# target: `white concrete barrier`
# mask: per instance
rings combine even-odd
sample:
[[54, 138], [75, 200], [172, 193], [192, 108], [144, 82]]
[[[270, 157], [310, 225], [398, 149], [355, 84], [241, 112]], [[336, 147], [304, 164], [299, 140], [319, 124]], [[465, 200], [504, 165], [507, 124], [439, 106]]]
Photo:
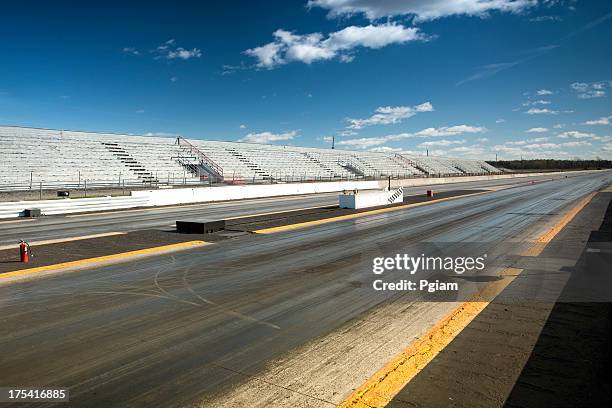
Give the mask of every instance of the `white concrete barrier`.
[[357, 193], [349, 191], [339, 195], [339, 207], [344, 208], [357, 209], [388, 205], [403, 202], [403, 189], [401, 186], [399, 189], [393, 190], [377, 190], [357, 191]]
[[358, 190], [379, 189], [378, 181], [345, 181], [340, 182], [298, 183], [259, 185], [247, 185], [216, 187], [186, 188], [167, 190], [145, 190], [132, 192], [132, 196], [146, 198], [150, 206], [159, 206], [163, 205], [221, 201], [269, 197], [324, 193], [358, 189]]

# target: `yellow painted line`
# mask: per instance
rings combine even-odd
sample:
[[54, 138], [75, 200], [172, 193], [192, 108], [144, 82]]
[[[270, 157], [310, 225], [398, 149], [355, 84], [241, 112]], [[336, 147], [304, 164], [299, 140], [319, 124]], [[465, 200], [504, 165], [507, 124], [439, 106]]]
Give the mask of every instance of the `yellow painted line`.
[[109, 255], [79, 260], [50, 265], [31, 268], [8, 272], [0, 273], [0, 283], [3, 279], [27, 276], [44, 272], [73, 268], [82, 268], [96, 264], [109, 264], [115, 262], [124, 261], [137, 256], [160, 254], [164, 252], [188, 249], [205, 245], [208, 243], [204, 241], [195, 240], [186, 242], [149, 248], [131, 251]]
[[[111, 236], [124, 235], [128, 232], [107, 232], [109, 233], [104, 233], [88, 235], [55, 239], [36, 241], [30, 241], [29, 244], [33, 246], [38, 245], [45, 245], [57, 243], [61, 243], [68, 242], [98, 238]], [[19, 248], [19, 244], [12, 244], [10, 245], [0, 246], [0, 250]]]
[[398, 206], [384, 208], [357, 213], [322, 219], [282, 226], [266, 228], [253, 231], [253, 232], [261, 234], [267, 234], [290, 230], [312, 226], [334, 222], [345, 220], [353, 219], [365, 216], [393, 212], [405, 209], [438, 203], [439, 202], [452, 200], [490, 193], [493, 191], [485, 191], [483, 192], [473, 193], [457, 196], [450, 197], [417, 203], [409, 204]]
[[[469, 300], [463, 303], [442, 319], [423, 335], [411, 343], [408, 347], [379, 370], [340, 404], [337, 408], [363, 408], [384, 407], [424, 368], [500, 293], [515, 279], [520, 275], [523, 269], [507, 268], [500, 275], [502, 279], [488, 284]], [[596, 193], [592, 193], [575, 206], [549, 230], [540, 236], [536, 241], [534, 247], [550, 242], [592, 199]], [[526, 255], [532, 251], [533, 246], [520, 255]]]
[[542, 235], [536, 239], [535, 244], [527, 251], [522, 256], [539, 256], [549, 242], [586, 206], [591, 202], [593, 198], [597, 193], [595, 192], [590, 194], [583, 199], [567, 213], [553, 226]]

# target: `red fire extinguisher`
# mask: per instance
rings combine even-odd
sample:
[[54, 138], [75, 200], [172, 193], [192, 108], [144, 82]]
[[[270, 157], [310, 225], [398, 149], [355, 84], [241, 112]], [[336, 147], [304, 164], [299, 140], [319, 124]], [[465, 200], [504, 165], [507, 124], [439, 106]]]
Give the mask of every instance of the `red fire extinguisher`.
[[31, 253], [29, 244], [25, 241], [21, 240], [19, 245], [20, 257], [20, 262], [24, 263], [28, 263], [29, 261], [29, 257]]

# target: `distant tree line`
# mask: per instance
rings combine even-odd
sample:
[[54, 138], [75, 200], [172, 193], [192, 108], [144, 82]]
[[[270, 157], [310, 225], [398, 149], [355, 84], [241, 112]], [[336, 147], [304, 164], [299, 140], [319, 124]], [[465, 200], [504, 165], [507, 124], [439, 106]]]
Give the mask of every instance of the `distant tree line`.
[[546, 159], [530, 159], [530, 160], [488, 161], [488, 163], [494, 166], [511, 170], [560, 170], [583, 169], [607, 169], [612, 168], [612, 161], [599, 159], [591, 160], [568, 160]]

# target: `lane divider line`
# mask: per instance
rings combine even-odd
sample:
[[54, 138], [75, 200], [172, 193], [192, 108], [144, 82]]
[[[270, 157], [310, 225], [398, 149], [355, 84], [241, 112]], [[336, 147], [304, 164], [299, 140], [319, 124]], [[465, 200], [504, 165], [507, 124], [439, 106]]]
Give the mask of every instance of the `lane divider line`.
[[584, 207], [590, 203], [597, 193], [593, 192], [584, 198], [566, 214], [552, 227], [535, 240], [536, 244], [523, 254], [523, 256], [536, 257], [540, 255], [546, 246]]
[[416, 203], [378, 209], [328, 218], [281, 226], [260, 229], [252, 232], [262, 234], [269, 234], [301, 228], [323, 224], [345, 220], [353, 219], [365, 216], [392, 212], [410, 208], [433, 204], [440, 202], [490, 193], [494, 191], [486, 191], [482, 192], [479, 192], [444, 198]]
[[[384, 407], [414, 378], [481, 312], [511, 283], [524, 271], [524, 270], [510, 267], [503, 270], [500, 274], [501, 280], [492, 282], [485, 286], [469, 300], [464, 302], [439, 321], [423, 335], [414, 341], [405, 349], [359, 387], [336, 407], [341, 408], [361, 408]], [[572, 208], [552, 227], [540, 236], [532, 246], [520, 254], [526, 256], [537, 248], [548, 243], [566, 226], [572, 221], [575, 217], [592, 199], [597, 193], [591, 193]]]
[[[60, 243], [99, 238], [111, 236], [124, 235], [128, 232], [107, 232], [109, 233], [104, 233], [72, 237], [53, 239], [37, 241], [29, 241], [30, 245], [45, 245], [57, 243]], [[13, 249], [18, 248], [20, 244], [12, 244], [8, 245], [0, 246], [0, 250]]]
[[56, 271], [68, 269], [82, 269], [91, 266], [102, 266], [118, 262], [132, 260], [136, 257], [140, 257], [150, 255], [157, 255], [170, 252], [195, 248], [210, 244], [204, 241], [195, 240], [191, 241], [154, 247], [114, 254], [55, 264], [25, 269], [8, 272], [0, 273], [0, 282], [7, 279], [12, 278], [29, 276], [44, 272], [52, 271]]

